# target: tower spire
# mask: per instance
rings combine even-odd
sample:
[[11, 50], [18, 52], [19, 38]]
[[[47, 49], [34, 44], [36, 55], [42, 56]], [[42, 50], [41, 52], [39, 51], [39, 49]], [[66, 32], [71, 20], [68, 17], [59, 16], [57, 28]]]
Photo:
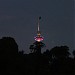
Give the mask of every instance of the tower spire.
[[39, 17], [38, 20], [38, 31], [40, 31], [39, 26], [40, 21], [41, 17]]
[[41, 35], [40, 28], [40, 21], [41, 17], [38, 17], [38, 27], [37, 34], [38, 36]]

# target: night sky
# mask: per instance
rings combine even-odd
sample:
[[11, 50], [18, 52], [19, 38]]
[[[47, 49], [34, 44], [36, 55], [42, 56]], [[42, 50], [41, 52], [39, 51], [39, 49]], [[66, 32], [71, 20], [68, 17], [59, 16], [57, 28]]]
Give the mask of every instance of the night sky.
[[0, 38], [5, 37], [3, 36], [8, 36], [13, 37], [16, 41], [19, 47], [19, 50], [23, 50], [22, 49], [26, 52], [24, 53], [28, 53], [30, 52], [29, 47], [34, 41], [34, 37], [36, 36], [37, 30], [37, 19], [40, 15], [41, 17], [40, 24], [40, 28], [43, 38], [44, 36], [44, 41], [42, 41], [46, 44], [46, 48], [44, 49], [50, 49], [55, 46], [64, 45], [66, 45], [70, 47], [70, 51], [71, 51], [75, 48], [74, 45], [75, 45], [74, 42], [75, 42], [74, 37], [75, 36], [74, 31], [75, 33], [74, 28], [74, 0], [0, 0]]

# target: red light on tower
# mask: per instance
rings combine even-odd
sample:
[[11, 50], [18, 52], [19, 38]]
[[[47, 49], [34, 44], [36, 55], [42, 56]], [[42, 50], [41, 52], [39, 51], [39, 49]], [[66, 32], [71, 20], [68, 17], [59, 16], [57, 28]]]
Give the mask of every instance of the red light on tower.
[[35, 39], [35, 41], [39, 41], [37, 42], [43, 41], [44, 38], [41, 36], [36, 36]]
[[44, 38], [41, 36], [41, 33], [39, 27], [39, 22], [41, 18], [40, 16], [38, 19], [38, 27], [37, 36], [33, 38], [35, 38], [35, 42], [36, 41], [38, 42], [43, 41]]

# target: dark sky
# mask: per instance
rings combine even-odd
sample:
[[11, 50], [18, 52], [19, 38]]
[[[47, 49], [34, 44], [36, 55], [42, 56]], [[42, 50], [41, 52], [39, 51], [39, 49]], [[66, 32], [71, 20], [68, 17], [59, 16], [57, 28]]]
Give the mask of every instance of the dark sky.
[[19, 46], [19, 50], [23, 50], [22, 49], [26, 52], [24, 53], [28, 53], [30, 52], [29, 47], [29, 45], [33, 43], [34, 41], [34, 36], [36, 36], [37, 28], [37, 19], [40, 15], [42, 18], [40, 22], [40, 29], [42, 33], [42, 36], [44, 36], [44, 41], [42, 41], [46, 44], [46, 48], [50, 49], [55, 46], [58, 45], [66, 45], [70, 47], [70, 51], [74, 49], [74, 31], [75, 33], [74, 28], [74, 1], [72, 0], [0, 0], [0, 38], [2, 38], [4, 36], [9, 36], [14, 37], [16, 41]]

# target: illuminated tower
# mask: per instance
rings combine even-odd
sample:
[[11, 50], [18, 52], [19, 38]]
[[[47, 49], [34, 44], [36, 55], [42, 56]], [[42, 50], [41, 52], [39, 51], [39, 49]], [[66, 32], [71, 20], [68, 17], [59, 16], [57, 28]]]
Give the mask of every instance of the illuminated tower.
[[42, 42], [44, 38], [41, 36], [40, 28], [39, 25], [41, 17], [39, 17], [38, 20], [38, 25], [37, 32], [37, 36], [33, 38], [35, 38], [35, 43], [34, 41], [33, 45], [30, 45], [30, 49], [32, 53], [42, 54], [41, 53], [41, 48], [45, 46], [44, 42], [43, 44]]
[[35, 38], [35, 41], [39, 42], [43, 41], [44, 38], [41, 36], [41, 34], [39, 26], [40, 21], [41, 17], [39, 17], [38, 20], [38, 24], [37, 35]]

